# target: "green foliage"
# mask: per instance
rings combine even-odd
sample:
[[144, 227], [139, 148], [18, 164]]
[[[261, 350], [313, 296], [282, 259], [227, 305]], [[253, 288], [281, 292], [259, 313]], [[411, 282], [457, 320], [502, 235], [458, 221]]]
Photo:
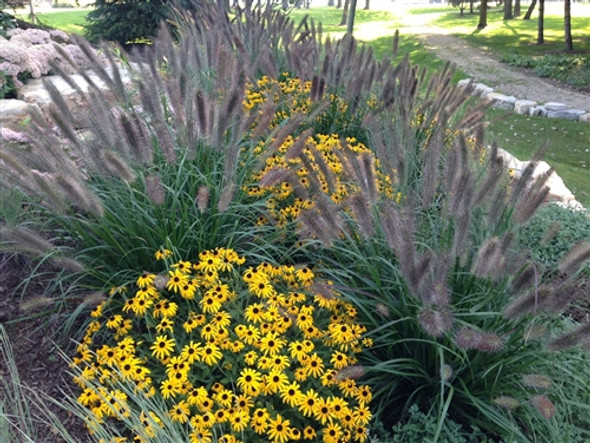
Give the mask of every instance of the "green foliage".
[[590, 238], [590, 218], [587, 211], [574, 210], [557, 204], [548, 204], [539, 210], [526, 226], [520, 227], [518, 240], [521, 246], [527, 249], [533, 260], [543, 266], [547, 270], [555, 269], [559, 263], [575, 245]]
[[86, 35], [91, 42], [97, 42], [104, 40], [115, 42], [125, 46], [150, 42], [156, 34], [162, 21], [171, 17], [170, 7], [174, 5], [191, 9], [196, 8], [190, 0], [183, 0], [176, 2], [165, 0], [148, 1], [144, 0], [139, 1], [121, 0], [113, 1], [97, 0], [94, 9], [87, 16]]
[[504, 62], [516, 67], [530, 69], [534, 73], [540, 77], [546, 77], [553, 78], [571, 86], [586, 86], [590, 85], [590, 56], [576, 55], [545, 55], [541, 57], [523, 56], [512, 54], [502, 55], [500, 61]]
[[[421, 412], [417, 405], [411, 405], [407, 411], [407, 418], [403, 421], [398, 422], [393, 428], [390, 433], [377, 430], [374, 433], [376, 437], [376, 442], [401, 443], [419, 443], [427, 441], [432, 441], [436, 433], [437, 424], [435, 415], [427, 415]], [[447, 419], [438, 441], [442, 443], [484, 443], [491, 442], [486, 435], [477, 428], [473, 426], [469, 429], [465, 429], [457, 423]]]

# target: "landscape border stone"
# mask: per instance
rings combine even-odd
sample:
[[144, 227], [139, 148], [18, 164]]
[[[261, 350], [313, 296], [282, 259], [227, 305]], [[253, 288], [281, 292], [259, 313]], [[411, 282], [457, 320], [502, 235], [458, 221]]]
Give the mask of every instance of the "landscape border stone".
[[459, 81], [458, 86], [464, 88], [469, 86], [473, 87], [472, 95], [480, 97], [490, 103], [492, 107], [501, 109], [514, 110], [517, 114], [551, 118], [557, 118], [588, 123], [590, 123], [590, 109], [586, 110], [581, 109], [569, 108], [566, 103], [552, 102], [541, 104], [531, 100], [520, 100], [513, 96], [508, 96], [494, 91], [494, 89], [482, 83], [476, 83], [472, 78], [467, 78]]

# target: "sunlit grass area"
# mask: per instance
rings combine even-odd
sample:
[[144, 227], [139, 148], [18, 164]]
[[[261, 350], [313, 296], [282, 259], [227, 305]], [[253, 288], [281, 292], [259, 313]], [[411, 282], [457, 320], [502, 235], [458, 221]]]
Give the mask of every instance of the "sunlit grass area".
[[543, 159], [553, 167], [579, 201], [587, 207], [590, 207], [590, 127], [588, 123], [560, 119], [538, 118], [525, 116], [494, 109], [488, 109], [487, 118], [491, 123], [488, 129], [487, 136], [489, 142], [495, 141], [498, 145], [521, 160], [531, 159], [540, 148], [546, 149]]
[[[564, 45], [563, 3], [547, 3], [544, 24], [544, 45], [537, 45], [538, 13], [536, 8], [530, 20], [522, 20], [528, 5], [523, 5], [521, 17], [510, 20], [503, 20], [502, 7], [494, 7], [488, 11], [488, 26], [483, 29], [477, 29], [478, 15], [466, 13], [461, 17], [457, 11], [439, 15], [432, 23], [436, 26], [450, 30], [454, 35], [458, 35], [474, 45], [483, 46], [499, 54], [509, 53], [519, 55], [540, 55], [563, 52]], [[572, 31], [574, 42], [575, 52], [590, 54], [590, 4], [583, 4], [573, 3], [572, 18]]]
[[[84, 26], [86, 22], [86, 16], [91, 9], [89, 8], [82, 9], [64, 10], [65, 9], [46, 10], [35, 14], [38, 22], [43, 25], [62, 30], [69, 33], [84, 35]], [[27, 12], [20, 12], [20, 18], [27, 20], [30, 20]]]

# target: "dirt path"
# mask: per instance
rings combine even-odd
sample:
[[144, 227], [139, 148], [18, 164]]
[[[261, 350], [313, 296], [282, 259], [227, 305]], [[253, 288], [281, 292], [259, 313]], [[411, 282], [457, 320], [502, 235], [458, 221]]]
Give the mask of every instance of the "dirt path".
[[508, 95], [512, 95], [520, 99], [534, 100], [540, 103], [557, 102], [566, 104], [568, 108], [582, 109], [590, 111], [590, 95], [572, 91], [555, 85], [547, 81], [520, 71], [496, 60], [487, 52], [480, 48], [474, 48], [460, 38], [447, 34], [438, 34], [428, 33], [420, 36], [426, 47], [437, 55], [441, 59], [450, 61], [476, 81], [486, 84], [498, 92]]
[[[570, 90], [529, 74], [503, 63], [498, 62], [494, 55], [482, 48], [474, 47], [458, 37], [451, 35], [449, 30], [440, 28], [431, 22], [441, 14], [435, 12], [424, 14], [412, 14], [412, 24], [399, 30], [403, 34], [414, 34], [421, 39], [425, 46], [439, 58], [453, 63], [475, 81], [483, 83], [491, 87], [496, 91], [508, 95], [512, 95], [520, 99], [534, 100], [541, 104], [551, 102], [565, 103], [568, 108], [582, 109], [590, 112], [590, 95]], [[404, 14], [403, 9], [412, 5], [400, 5], [392, 2], [387, 9], [397, 15]]]

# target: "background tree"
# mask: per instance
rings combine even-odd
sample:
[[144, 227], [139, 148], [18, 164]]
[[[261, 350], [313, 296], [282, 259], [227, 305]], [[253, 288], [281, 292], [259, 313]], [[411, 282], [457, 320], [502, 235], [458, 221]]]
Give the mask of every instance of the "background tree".
[[521, 0], [514, 0], [514, 17], [519, 17], [521, 14]]
[[345, 0], [344, 3], [342, 16], [341, 21], [339, 24], [339, 26], [343, 26], [347, 24], [348, 20], [348, 14], [349, 10], [350, 0]]
[[347, 34], [351, 36], [352, 36], [353, 32], [355, 17], [357, 2], [357, 0], [350, 0], [349, 9], [350, 9], [349, 14], [347, 21]]
[[370, 0], [365, 0], [365, 3], [364, 10], [369, 10], [370, 8]]
[[564, 0], [564, 22], [565, 44], [565, 49], [568, 51], [573, 51], [573, 43], [571, 27], [571, 0]]
[[530, 4], [528, 9], [523, 18], [523, 20], [530, 20], [532, 13], [537, 3], [537, 0], [532, 0], [531, 4]]
[[538, 29], [537, 44], [539, 44], [540, 45], [544, 43], [544, 4], [545, 0], [539, 0], [539, 8], [538, 25]]
[[512, 4], [512, 0], [504, 0], [503, 7], [503, 14], [504, 12], [503, 19], [506, 20], [513, 19]]
[[487, 25], [487, 7], [488, 1], [486, 0], [481, 0], [480, 5], [479, 23], [478, 23], [477, 27], [478, 29], [482, 29], [486, 27]]
[[86, 37], [92, 42], [97, 42], [101, 40], [113, 41], [125, 46], [141, 43], [148, 43], [156, 33], [162, 21], [169, 17], [171, 11], [170, 6], [179, 6], [190, 10], [196, 8], [196, 4], [190, 0], [97, 0], [94, 4], [95, 8], [87, 16]]

